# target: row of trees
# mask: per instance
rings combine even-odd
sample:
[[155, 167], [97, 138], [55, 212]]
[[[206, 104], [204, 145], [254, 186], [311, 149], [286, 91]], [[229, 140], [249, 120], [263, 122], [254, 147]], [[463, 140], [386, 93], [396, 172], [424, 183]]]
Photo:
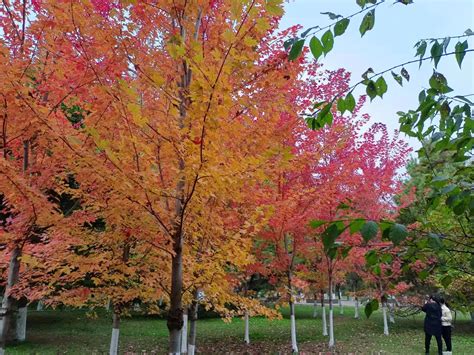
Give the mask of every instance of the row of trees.
[[[295, 288], [331, 294], [350, 272], [370, 280], [372, 294], [384, 304], [388, 295], [407, 288], [400, 283], [402, 272], [420, 272], [432, 263], [430, 259], [419, 261], [405, 258], [406, 246], [401, 245], [407, 230], [391, 222], [412, 199], [411, 195], [396, 205], [393, 197], [404, 190], [396, 171], [405, 165], [409, 149], [396, 135], [392, 140], [383, 124], [366, 128], [368, 117], [360, 112], [365, 99], [346, 96], [342, 114], [328, 104], [324, 117], [331, 117], [332, 126], [313, 132], [299, 115], [349, 89], [349, 74], [343, 70], [327, 71], [301, 57], [289, 62], [285, 41], [297, 35], [298, 26], [279, 33], [276, 29], [283, 11], [281, 0], [215, 1], [202, 0], [188, 1], [17, 1], [4, 1], [0, 11], [0, 50], [1, 138], [2, 159], [0, 165], [2, 267], [5, 276], [1, 345], [4, 350], [14, 309], [19, 300], [44, 300], [45, 304], [96, 307], [110, 303], [113, 310], [112, 354], [117, 353], [120, 319], [137, 299], [150, 312], [158, 312], [158, 303], [165, 301], [171, 353], [181, 352], [184, 320], [191, 319], [189, 352], [194, 353], [198, 302], [228, 318], [237, 315], [277, 315], [252, 296], [249, 280], [256, 275], [268, 278], [291, 308], [293, 351], [297, 351], [294, 311]], [[329, 302], [330, 346], [334, 345], [332, 297]], [[389, 237], [382, 241], [376, 221], [382, 221]]]

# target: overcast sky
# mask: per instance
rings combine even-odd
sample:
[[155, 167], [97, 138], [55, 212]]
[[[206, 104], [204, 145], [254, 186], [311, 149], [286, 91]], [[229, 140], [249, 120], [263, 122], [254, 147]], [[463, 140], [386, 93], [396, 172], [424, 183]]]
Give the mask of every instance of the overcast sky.
[[[377, 8], [374, 29], [361, 38], [358, 28], [363, 15], [353, 18], [345, 34], [336, 38], [334, 49], [326, 57], [320, 60], [328, 69], [345, 68], [352, 73], [354, 83], [361, 79], [360, 75], [370, 66], [377, 72], [415, 58], [413, 45], [420, 39], [462, 34], [468, 28], [474, 29], [474, 0], [414, 0], [414, 4], [408, 6], [393, 4], [395, 0], [388, 0]], [[383, 99], [377, 98], [371, 103], [366, 104], [365, 111], [372, 115], [372, 120], [386, 123], [390, 129], [398, 129], [397, 111], [404, 111], [417, 107], [417, 97], [420, 90], [427, 87], [434, 65], [426, 60], [420, 70], [417, 63], [406, 67], [411, 76], [410, 82], [402, 88], [392, 79], [391, 74], [385, 75], [389, 88]], [[289, 0], [285, 7], [286, 11], [280, 26], [281, 29], [300, 23], [305, 28], [317, 25], [322, 27], [332, 22], [326, 15], [321, 15], [320, 12], [329, 11], [346, 16], [360, 10], [354, 0]], [[442, 57], [437, 69], [448, 78], [448, 84], [455, 90], [454, 94], [474, 94], [474, 54], [467, 53], [460, 71], [454, 57]], [[362, 95], [366, 87], [362, 87], [357, 93]], [[449, 48], [454, 48], [456, 41], [452, 40]], [[410, 144], [417, 147], [416, 142], [412, 140]], [[470, 40], [471, 47], [474, 41]]]

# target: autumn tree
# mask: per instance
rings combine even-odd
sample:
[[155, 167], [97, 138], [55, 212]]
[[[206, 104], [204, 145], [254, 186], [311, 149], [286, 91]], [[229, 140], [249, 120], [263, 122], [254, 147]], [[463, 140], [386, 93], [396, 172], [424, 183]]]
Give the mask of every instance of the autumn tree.
[[[166, 249], [169, 276], [170, 304], [168, 323], [170, 334], [170, 352], [179, 353], [179, 340], [182, 323], [184, 283], [189, 258], [189, 243], [201, 219], [208, 216], [199, 213], [213, 196], [219, 205], [225, 203], [230, 195], [238, 202], [243, 187], [261, 180], [264, 164], [274, 156], [274, 137], [281, 113], [293, 110], [286, 93], [288, 77], [292, 75], [285, 55], [272, 55], [277, 20], [282, 13], [280, 1], [249, 1], [237, 3], [230, 1], [211, 1], [138, 3], [98, 1], [91, 3], [87, 1], [64, 3], [43, 0], [37, 13], [37, 21], [47, 27], [44, 37], [52, 60], [48, 69], [49, 85], [41, 88], [55, 102], [64, 102], [67, 106], [79, 105], [87, 114], [79, 127], [52, 125], [52, 135], [62, 140], [64, 161], [84, 187], [93, 184], [108, 185], [117, 197], [131, 202], [149, 214], [156, 221], [150, 230], [158, 230], [154, 242], [157, 247]], [[35, 103], [31, 103], [31, 113], [43, 120], [48, 120]]]
[[2, 260], [9, 261], [4, 275], [5, 284], [2, 305], [0, 352], [4, 351], [9, 331], [12, 327], [15, 305], [18, 300], [29, 298], [27, 290], [18, 288], [18, 283], [24, 270], [21, 264], [22, 260], [27, 258], [30, 251], [45, 237], [45, 233], [61, 233], [56, 229], [61, 223], [61, 215], [57, 212], [55, 204], [50, 201], [48, 191], [58, 185], [56, 175], [61, 169], [59, 162], [52, 156], [54, 145], [44, 121], [30, 115], [32, 103], [47, 116], [53, 114], [53, 108], [48, 99], [38, 89], [44, 82], [43, 74], [45, 53], [39, 50], [35, 37], [42, 30], [30, 24], [28, 18], [32, 12], [31, 4], [26, 1], [7, 2], [0, 5], [0, 57], [0, 69], [2, 73], [0, 80], [0, 92], [1, 100], [0, 113], [2, 124], [0, 129], [2, 157], [0, 161], [1, 227]]

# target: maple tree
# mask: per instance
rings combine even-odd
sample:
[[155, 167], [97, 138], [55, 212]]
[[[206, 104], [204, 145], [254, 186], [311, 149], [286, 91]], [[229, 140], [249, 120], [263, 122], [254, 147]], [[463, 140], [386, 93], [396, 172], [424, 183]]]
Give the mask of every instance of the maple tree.
[[22, 278], [23, 268], [22, 261], [28, 258], [35, 246], [45, 238], [45, 233], [52, 235], [62, 232], [55, 227], [60, 226], [62, 217], [57, 211], [54, 204], [50, 201], [48, 192], [57, 185], [56, 174], [61, 171], [61, 166], [51, 153], [56, 148], [43, 121], [31, 116], [31, 102], [46, 115], [52, 115], [50, 101], [38, 89], [46, 80], [42, 75], [44, 66], [42, 61], [43, 57], [34, 38], [40, 30], [27, 24], [32, 8], [28, 1], [3, 2], [0, 10], [0, 31], [2, 35], [0, 43], [1, 68], [2, 74], [0, 81], [1, 104], [0, 113], [2, 118], [0, 147], [2, 151], [2, 157], [0, 161], [1, 223], [0, 243], [2, 244], [2, 263], [6, 263], [5, 270], [6, 277], [2, 305], [2, 331], [0, 342], [0, 352], [4, 351], [10, 329], [14, 323], [13, 316], [17, 302], [21, 299], [32, 299], [27, 290], [16, 287]]
[[[363, 245], [378, 233], [367, 220], [382, 220], [396, 215], [396, 208], [393, 198], [401, 190], [402, 186], [398, 178], [397, 172], [403, 165], [409, 150], [406, 144], [396, 136], [391, 140], [384, 125], [376, 124], [363, 134], [363, 140], [359, 141], [358, 133], [364, 121], [353, 120], [349, 122], [336, 118], [333, 127], [354, 126], [346, 132], [346, 140], [342, 140], [337, 150], [333, 153], [328, 149], [326, 160], [322, 159], [318, 177], [318, 183], [325, 187], [326, 199], [321, 199], [320, 203], [315, 207], [316, 212], [311, 223], [314, 228], [320, 228], [328, 221], [338, 221], [321, 231], [321, 240], [316, 239], [315, 243], [322, 243], [322, 253], [316, 248], [316, 255], [311, 257], [313, 261], [327, 273], [328, 281], [329, 307], [329, 345], [334, 347], [334, 336], [332, 330], [332, 298], [333, 288], [335, 284], [344, 280], [346, 273], [352, 271], [350, 265], [358, 265], [353, 262], [345, 265], [344, 261], [352, 252], [360, 258], [361, 254], [354, 251], [357, 247], [363, 247], [365, 252], [371, 249], [371, 245]], [[361, 229], [362, 237], [357, 234], [351, 235]], [[326, 146], [333, 147], [334, 143]]]
[[[106, 186], [113, 190], [113, 201], [129, 201], [123, 206], [134, 205], [150, 215], [155, 223], [140, 226], [140, 234], [154, 235], [153, 245], [164, 253], [169, 277], [170, 307], [168, 314], [168, 325], [170, 332], [170, 352], [178, 353], [180, 330], [182, 326], [182, 301], [189, 249], [187, 243], [199, 234], [201, 221], [210, 215], [200, 213], [212, 198], [222, 205], [229, 197], [238, 202], [243, 188], [262, 176], [262, 165], [273, 156], [273, 139], [281, 112], [293, 110], [286, 97], [287, 76], [291, 76], [285, 55], [272, 55], [271, 43], [278, 19], [282, 13], [280, 1], [262, 1], [234, 2], [230, 1], [160, 2], [156, 4], [97, 1], [66, 2], [42, 1], [38, 6], [36, 21], [48, 30], [40, 36], [51, 59], [45, 69], [48, 80], [40, 89], [50, 101], [71, 107], [78, 106], [83, 114], [75, 125], [65, 124], [65, 114], [59, 110], [47, 118], [36, 102], [30, 102], [30, 112], [51, 129], [51, 135], [61, 141], [63, 162], [85, 192], [90, 188], [104, 192]], [[117, 206], [107, 206], [103, 212], [110, 221], [118, 220]]]

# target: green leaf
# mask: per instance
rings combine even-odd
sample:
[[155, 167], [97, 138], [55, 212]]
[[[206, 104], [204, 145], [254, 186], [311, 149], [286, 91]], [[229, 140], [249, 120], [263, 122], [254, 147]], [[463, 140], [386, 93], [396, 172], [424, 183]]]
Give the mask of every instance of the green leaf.
[[424, 41], [421, 41], [417, 47], [416, 55], [414, 56], [420, 56], [420, 58], [421, 60], [424, 56], [426, 52], [427, 46], [427, 42], [423, 40]]
[[382, 76], [380, 77], [379, 77], [375, 83], [377, 95], [378, 95], [382, 98], [384, 93], [388, 92], [387, 91], [387, 85], [385, 80]]
[[466, 205], [463, 203], [459, 203], [453, 207], [453, 212], [458, 216], [462, 215], [465, 211], [466, 209]]
[[435, 67], [436, 69], [441, 57], [443, 49], [442, 45], [441, 45], [436, 40], [431, 49], [431, 55], [433, 58]]
[[300, 35], [301, 38], [305, 38], [311, 30], [316, 29], [321, 27], [317, 26], [314, 26], [312, 27], [311, 27], [307, 29], [303, 32]]
[[369, 250], [365, 255], [366, 262], [368, 266], [372, 266], [379, 262], [377, 254], [375, 250]]
[[344, 34], [350, 22], [351, 21], [347, 18], [345, 18], [340, 20], [335, 24], [334, 29], [334, 35], [335, 37]]
[[367, 95], [370, 97], [371, 101], [377, 96], [377, 90], [376, 85], [374, 81], [370, 80], [367, 85], [366, 90]]
[[327, 223], [327, 221], [319, 220], [313, 220], [311, 222], [310, 220], [309, 226], [310, 224], [311, 228], [314, 228], [315, 229]]
[[366, 242], [370, 240], [376, 236], [377, 235], [378, 227], [377, 223], [373, 221], [368, 221], [362, 226], [361, 230], [361, 234], [363, 238]]
[[343, 98], [339, 98], [337, 102], [337, 109], [342, 115], [346, 110], [346, 106], [345, 99]]
[[336, 14], [332, 12], [321, 12], [322, 15], [328, 15], [331, 20], [335, 20], [344, 16], [337, 14]]
[[346, 109], [352, 113], [355, 108], [356, 103], [354, 97], [351, 92], [346, 96], [345, 101]]
[[295, 41], [292, 46], [289, 55], [289, 60], [292, 61], [298, 58], [300, 55], [302, 51], [304, 44], [304, 39], [300, 39], [296, 41]]
[[328, 251], [332, 248], [333, 248], [335, 242], [338, 236], [342, 233], [344, 229], [340, 229], [340, 227], [337, 223], [333, 223], [323, 232], [322, 237], [324, 248], [327, 252]]
[[410, 76], [408, 72], [405, 68], [402, 68], [401, 70], [401, 74], [408, 82], [410, 78]]
[[430, 77], [429, 82], [430, 87], [437, 90], [442, 93], [444, 93], [448, 87], [447, 85], [447, 81], [446, 77], [442, 74], [438, 72], [434, 72], [432, 76]]
[[426, 270], [421, 270], [423, 271], [419, 272], [418, 276], [421, 280], [425, 280], [429, 275], [429, 272]]
[[362, 37], [368, 31], [372, 30], [374, 26], [375, 20], [375, 10], [371, 10], [370, 12], [366, 13], [360, 25], [359, 30]]
[[332, 103], [328, 103], [318, 114], [317, 116], [317, 120], [324, 126], [324, 124], [326, 124], [331, 125], [333, 120], [333, 116], [331, 111], [330, 110], [332, 106]]
[[441, 283], [444, 288], [446, 288], [451, 284], [453, 280], [452, 276], [448, 275], [444, 276], [441, 280]]
[[356, 3], [362, 8], [364, 8], [366, 4], [366, 0], [356, 0]]
[[442, 188], [440, 192], [442, 194], [447, 194], [451, 192], [457, 188], [457, 185], [453, 184], [450, 184]]
[[317, 61], [323, 53], [323, 47], [319, 39], [318, 38], [313, 36], [311, 39], [309, 44], [311, 52], [313, 56]]
[[394, 224], [390, 230], [389, 235], [390, 240], [396, 245], [397, 245], [402, 241], [408, 236], [408, 232], [407, 228], [403, 225], [399, 224]]
[[369, 74], [373, 74], [374, 72], [373, 68], [370, 67], [360, 76], [364, 79], [368, 79]]
[[379, 303], [377, 299], [372, 299], [371, 301], [366, 304], [364, 311], [366, 315], [367, 318], [369, 318], [374, 311], [378, 310], [379, 306]]
[[340, 250], [340, 255], [342, 259], [348, 258], [346, 257], [348, 256], [350, 251], [353, 248], [350, 246], [348, 246], [346, 247], [338, 249]]
[[334, 43], [334, 38], [332, 32], [329, 30], [322, 35], [321, 41], [323, 48], [324, 55], [325, 55], [332, 50]]
[[400, 86], [403, 86], [403, 80], [401, 76], [397, 74], [392, 71], [391, 72], [391, 73], [395, 81], [397, 81]]
[[351, 222], [349, 228], [350, 229], [350, 233], [353, 234], [359, 232], [365, 223], [367, 221], [364, 219], [356, 219], [352, 221]]
[[393, 260], [393, 256], [390, 254], [383, 254], [380, 258], [381, 261], [386, 264], [391, 264]]
[[334, 245], [334, 246], [327, 250], [326, 253], [328, 257], [332, 260], [334, 260], [336, 258], [337, 254], [337, 246]]
[[443, 245], [441, 240], [440, 235], [433, 233], [429, 233], [428, 236], [428, 246], [433, 249], [436, 250], [437, 250], [441, 249]]
[[440, 114], [442, 119], [446, 119], [449, 115], [451, 111], [451, 109], [447, 100], [445, 101], [444, 101], [439, 110]]
[[466, 39], [464, 42], [458, 42], [455, 47], [455, 56], [458, 64], [460, 68], [466, 52], [465, 52], [468, 47], [468, 43]]
[[297, 39], [296, 38], [293, 38], [286, 40], [283, 44], [285, 50], [291, 49], [290, 48], [294, 43]]

